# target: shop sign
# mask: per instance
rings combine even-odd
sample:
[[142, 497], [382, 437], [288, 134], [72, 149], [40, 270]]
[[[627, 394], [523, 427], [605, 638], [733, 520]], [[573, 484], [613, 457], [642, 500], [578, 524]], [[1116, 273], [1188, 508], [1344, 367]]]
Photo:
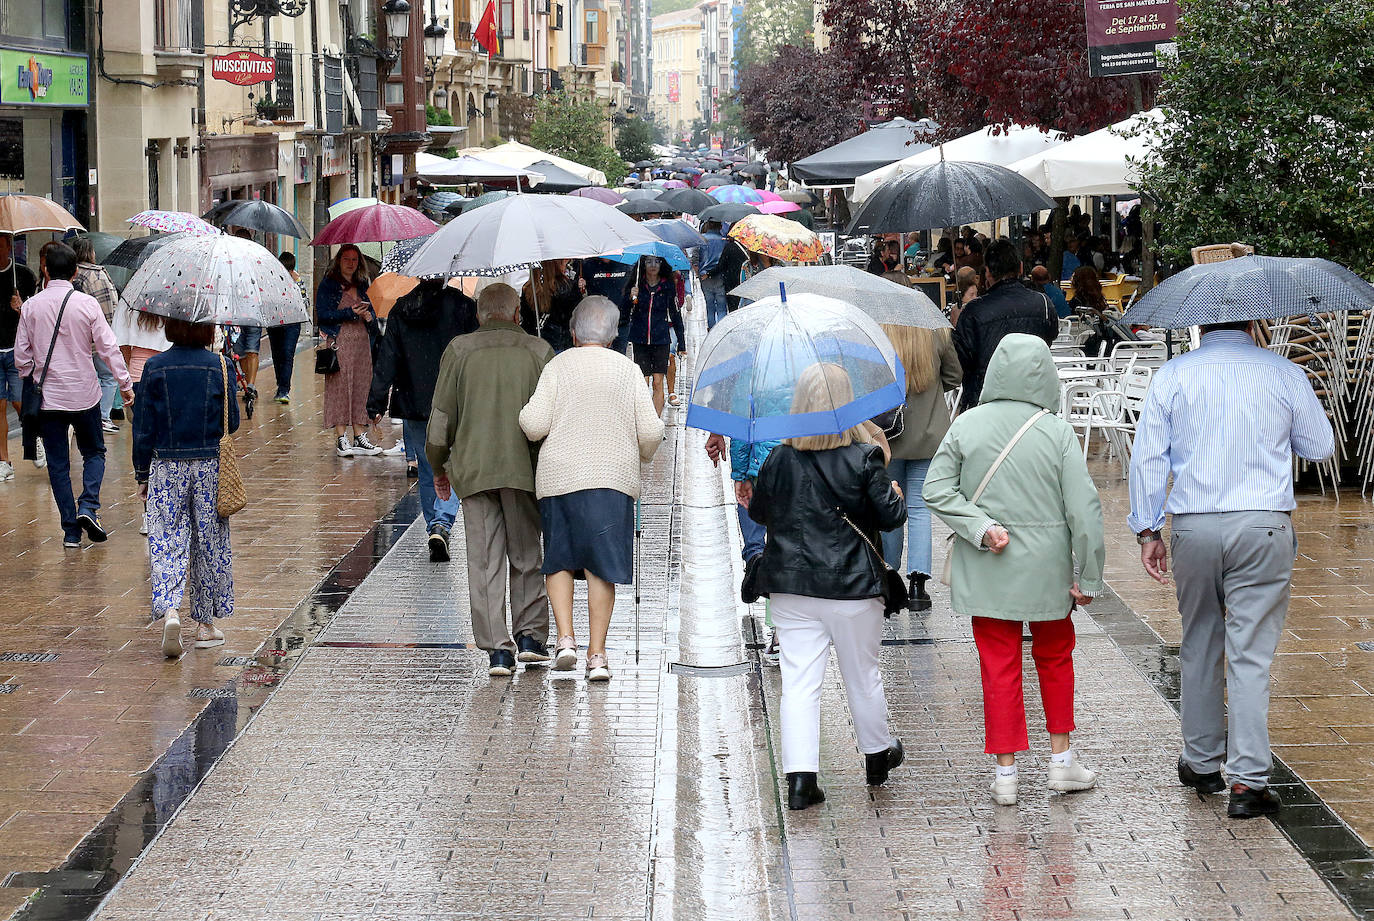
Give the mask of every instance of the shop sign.
[[323, 160], [321, 175], [327, 177], [331, 176], [346, 175], [349, 171], [349, 150], [347, 142], [340, 142], [331, 136], [325, 136], [321, 141]]
[[273, 81], [275, 77], [275, 59], [247, 51], [240, 51], [225, 55], [212, 56], [211, 61], [211, 74], [213, 78], [241, 86], [246, 86]]
[[86, 58], [72, 55], [40, 54], [11, 50], [0, 50], [0, 103], [23, 105], [84, 106], [88, 104], [88, 62]]
[[1178, 8], [1177, 0], [1085, 0], [1090, 76], [1110, 77], [1159, 71], [1164, 58], [1176, 55], [1176, 44]]

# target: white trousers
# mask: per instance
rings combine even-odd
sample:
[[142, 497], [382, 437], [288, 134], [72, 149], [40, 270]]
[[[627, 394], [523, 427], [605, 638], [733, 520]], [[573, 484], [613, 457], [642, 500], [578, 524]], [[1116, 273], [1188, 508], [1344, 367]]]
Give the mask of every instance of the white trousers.
[[772, 618], [779, 642], [782, 685], [781, 719], [783, 772], [819, 772], [820, 698], [828, 662], [830, 645], [834, 647], [861, 753], [882, 752], [892, 745], [886, 700], [878, 661], [883, 622], [882, 599], [834, 600], [787, 594], [771, 595]]

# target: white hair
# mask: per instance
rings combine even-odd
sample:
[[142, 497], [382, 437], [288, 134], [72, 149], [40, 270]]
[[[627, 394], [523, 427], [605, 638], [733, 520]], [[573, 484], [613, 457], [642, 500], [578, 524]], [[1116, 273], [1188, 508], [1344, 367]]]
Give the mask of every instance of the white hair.
[[497, 283], [486, 286], [480, 293], [477, 300], [477, 316], [479, 324], [484, 325], [494, 321], [515, 321], [519, 318], [520, 304], [520, 297], [514, 288], [505, 284]]
[[579, 343], [606, 346], [611, 344], [617, 336], [620, 319], [620, 311], [614, 302], [603, 296], [590, 296], [583, 299], [573, 312], [571, 320], [571, 331]]

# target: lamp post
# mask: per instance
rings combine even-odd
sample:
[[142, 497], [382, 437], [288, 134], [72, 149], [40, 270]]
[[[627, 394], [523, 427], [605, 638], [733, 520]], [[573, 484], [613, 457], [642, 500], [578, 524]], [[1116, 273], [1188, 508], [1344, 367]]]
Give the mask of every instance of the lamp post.
[[388, 38], [395, 46], [397, 50], [408, 36], [411, 8], [407, 0], [388, 0], [381, 8], [385, 22]]
[[437, 73], [437, 68], [444, 54], [447, 29], [439, 22], [434, 5], [434, 0], [431, 0], [431, 17], [423, 32], [424, 50], [428, 65], [426, 76], [432, 79]]

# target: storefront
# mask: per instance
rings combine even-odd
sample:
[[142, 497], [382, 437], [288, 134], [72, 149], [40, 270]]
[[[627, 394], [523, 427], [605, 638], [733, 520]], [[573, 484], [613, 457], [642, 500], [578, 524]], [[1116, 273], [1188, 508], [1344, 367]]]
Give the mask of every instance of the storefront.
[[20, 192], [50, 197], [61, 204], [84, 223], [89, 224], [90, 210], [87, 127], [87, 109], [89, 98], [88, 61], [86, 56], [0, 47], [0, 192]]
[[219, 202], [230, 199], [262, 199], [276, 204], [279, 174], [279, 138], [275, 132], [251, 135], [207, 135], [203, 142], [204, 161], [201, 172], [203, 179], [201, 208], [207, 210]]

